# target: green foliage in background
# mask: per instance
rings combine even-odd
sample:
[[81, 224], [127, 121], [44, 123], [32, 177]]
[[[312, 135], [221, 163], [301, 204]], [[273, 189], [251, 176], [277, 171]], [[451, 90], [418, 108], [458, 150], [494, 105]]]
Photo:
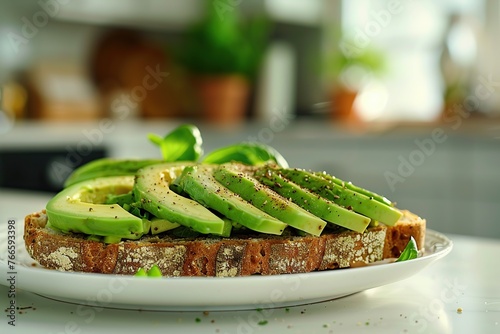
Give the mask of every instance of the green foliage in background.
[[337, 28], [333, 34], [333, 38], [338, 41], [335, 50], [325, 57], [322, 68], [333, 80], [338, 80], [341, 75], [350, 68], [354, 67], [358, 67], [362, 69], [367, 73], [377, 76], [384, 74], [388, 69], [387, 58], [384, 52], [370, 45], [360, 45], [355, 39], [347, 37]]
[[255, 75], [261, 60], [266, 45], [269, 28], [269, 21], [264, 18], [258, 18], [243, 22], [240, 18], [237, 7], [228, 5], [220, 1], [208, 1], [207, 13], [203, 20], [193, 26], [187, 31], [180, 55], [182, 64], [193, 74], [206, 75], [240, 74], [252, 79]]

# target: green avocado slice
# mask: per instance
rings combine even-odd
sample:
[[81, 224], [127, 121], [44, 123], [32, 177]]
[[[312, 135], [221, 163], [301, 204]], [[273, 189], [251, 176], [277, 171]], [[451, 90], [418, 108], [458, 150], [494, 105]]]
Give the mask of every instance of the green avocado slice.
[[177, 223], [184, 226], [189, 227], [195, 231], [205, 234], [223, 235], [227, 233], [227, 227], [224, 221], [202, 205], [188, 198], [179, 195], [169, 188], [170, 185], [186, 167], [195, 164], [192, 162], [177, 162], [175, 163], [167, 163], [148, 166], [138, 170], [133, 188], [135, 198], [140, 201], [142, 208], [146, 210], [156, 217], [165, 219], [173, 223]]
[[324, 172], [314, 172], [314, 174], [342, 187], [356, 192], [364, 195], [387, 206], [393, 207], [395, 204], [383, 196], [365, 189], [357, 186], [349, 182], [344, 181]]
[[151, 219], [151, 234], [155, 235], [160, 233], [174, 229], [180, 226], [180, 224], [171, 222], [171, 221], [164, 219], [155, 217]]
[[291, 201], [283, 197], [274, 191], [264, 185], [246, 173], [235, 164], [224, 164], [215, 169], [213, 174], [216, 180], [229, 189], [239, 195], [244, 199], [261, 210], [295, 228], [316, 236], [320, 235], [327, 223], [325, 221], [303, 209]]
[[124, 194], [132, 190], [134, 182], [134, 176], [115, 176], [98, 178], [77, 183], [64, 189], [51, 199], [46, 206], [46, 211], [50, 225], [59, 230], [65, 232], [83, 233], [88, 235], [109, 236], [130, 239], [138, 239], [144, 232], [144, 228], [142, 219], [131, 214], [116, 204], [104, 204], [107, 194]]
[[287, 179], [276, 170], [269, 167], [258, 168], [255, 172], [255, 176], [259, 181], [268, 186], [286, 198], [290, 199], [295, 203], [313, 214], [329, 222], [360, 233], [364, 231], [372, 219], [340, 206], [331, 201], [320, 196], [308, 190], [303, 188]]
[[371, 197], [335, 183], [323, 176], [325, 175], [311, 173], [301, 169], [288, 169], [278, 168], [279, 172], [285, 177], [293, 182], [338, 204], [345, 207], [350, 207], [354, 211], [390, 226], [394, 225], [401, 217], [402, 213], [397, 209], [380, 202]]
[[280, 235], [288, 225], [281, 221], [260, 210], [218, 182], [212, 175], [213, 168], [208, 165], [193, 166], [186, 167], [180, 177], [178, 183], [185, 192], [189, 194], [191, 198], [219, 212], [228, 218], [254, 231], [269, 234]]

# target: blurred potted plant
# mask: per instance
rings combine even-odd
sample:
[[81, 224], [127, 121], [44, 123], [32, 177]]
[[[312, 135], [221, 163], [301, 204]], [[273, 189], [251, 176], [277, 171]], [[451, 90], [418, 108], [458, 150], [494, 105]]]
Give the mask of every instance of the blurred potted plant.
[[331, 114], [333, 118], [345, 121], [360, 121], [359, 116], [355, 109], [355, 101], [359, 93], [367, 82], [375, 76], [378, 76], [385, 72], [386, 66], [385, 55], [377, 49], [366, 46], [362, 48], [356, 48], [354, 42], [343, 40], [339, 43], [340, 47], [331, 57], [327, 59], [326, 71], [332, 76], [333, 86], [331, 90]]
[[240, 20], [236, 7], [221, 11], [213, 1], [209, 1], [207, 14], [203, 20], [188, 30], [184, 46], [181, 53], [181, 61], [192, 77], [195, 90], [199, 99], [202, 115], [207, 121], [221, 123], [233, 123], [238, 122], [245, 118], [250, 94], [251, 84], [261, 60], [265, 43], [268, 28], [267, 21], [260, 19], [255, 19], [244, 24]]

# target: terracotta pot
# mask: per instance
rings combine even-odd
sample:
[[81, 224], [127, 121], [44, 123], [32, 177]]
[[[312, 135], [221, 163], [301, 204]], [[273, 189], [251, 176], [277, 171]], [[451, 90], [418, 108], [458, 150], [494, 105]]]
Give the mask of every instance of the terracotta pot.
[[200, 77], [195, 80], [195, 84], [199, 99], [202, 117], [208, 122], [222, 124], [229, 124], [238, 123], [244, 120], [246, 115], [250, 86], [247, 79], [238, 75], [229, 75], [225, 76], [210, 76]]
[[340, 89], [335, 89], [332, 93], [332, 98], [331, 115], [334, 120], [343, 121], [353, 122], [357, 122], [360, 120], [358, 115], [354, 107], [354, 103], [358, 94], [358, 92], [342, 88], [338, 88]]

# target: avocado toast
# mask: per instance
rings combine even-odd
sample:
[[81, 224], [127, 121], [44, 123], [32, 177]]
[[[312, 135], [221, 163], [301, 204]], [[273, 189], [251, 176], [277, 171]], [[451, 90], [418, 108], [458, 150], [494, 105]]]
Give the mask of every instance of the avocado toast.
[[158, 267], [163, 276], [234, 276], [288, 274], [359, 266], [399, 256], [412, 239], [420, 251], [423, 250], [426, 221], [405, 210], [399, 210], [386, 198], [323, 173], [290, 168], [276, 150], [254, 143], [244, 143], [217, 150], [199, 161], [201, 138], [194, 128], [193, 140], [197, 146], [196, 154], [175, 153], [176, 157], [192, 156], [191, 161], [180, 161], [165, 150], [176, 131], [163, 138], [155, 137], [155, 142], [161, 146], [164, 159], [134, 160], [102, 159], [83, 166], [76, 170], [66, 183], [66, 187], [47, 203], [45, 210], [28, 215], [25, 220], [25, 244], [29, 254], [44, 267], [57, 270], [134, 275], [139, 271]]

